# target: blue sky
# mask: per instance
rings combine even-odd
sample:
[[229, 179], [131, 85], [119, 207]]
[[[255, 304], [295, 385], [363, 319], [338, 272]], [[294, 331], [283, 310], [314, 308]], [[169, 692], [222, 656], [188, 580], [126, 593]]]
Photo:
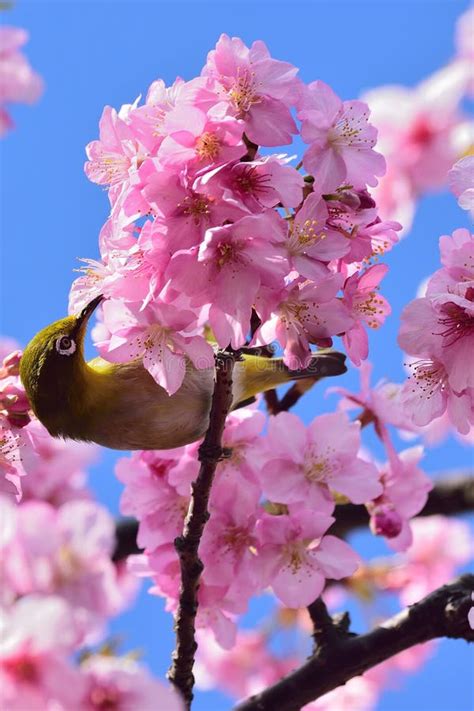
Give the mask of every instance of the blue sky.
[[[374, 0], [370, 1], [314, 0], [263, 0], [232, 2], [182, 2], [98, 0], [42, 2], [20, 2], [4, 16], [4, 22], [27, 28], [32, 36], [26, 52], [45, 80], [46, 91], [39, 105], [14, 109], [17, 129], [2, 142], [1, 176], [2, 180], [1, 215], [2, 242], [1, 331], [25, 344], [37, 330], [66, 313], [68, 292], [79, 257], [96, 257], [98, 232], [106, 218], [108, 203], [103, 189], [88, 182], [83, 172], [84, 146], [98, 135], [98, 120], [105, 103], [117, 107], [144, 93], [152, 80], [161, 77], [170, 84], [178, 74], [189, 79], [197, 74], [221, 32], [240, 36], [248, 43], [259, 38], [267, 43], [273, 56], [299, 66], [303, 80], [324, 79], [345, 99], [353, 98], [369, 88], [388, 83], [415, 84], [452, 57], [454, 22], [468, 4], [465, 0]], [[393, 315], [371, 341], [371, 358], [375, 364], [375, 378], [402, 379], [403, 373], [396, 338], [401, 307], [414, 296], [419, 282], [438, 267], [437, 236], [467, 224], [467, 219], [448, 193], [422, 199], [409, 237], [388, 256], [391, 272], [384, 282], [384, 293], [393, 305]], [[420, 673], [405, 679], [400, 690], [387, 690], [379, 702], [378, 711], [466, 711], [470, 707], [469, 652], [464, 643], [442, 642], [439, 651]], [[136, 608], [113, 623], [113, 631], [123, 636], [125, 648], [142, 648], [146, 662], [161, 675], [166, 670], [173, 641], [170, 620], [162, 611], [162, 601], [143, 593]], [[91, 481], [101, 501], [117, 513], [121, 486], [112, 475], [115, 453], [105, 451]], [[470, 457], [468, 450], [452, 440], [428, 452], [423, 464], [428, 472], [468, 465]], [[231, 706], [225, 696], [214, 693], [198, 696], [195, 711], [224, 711]], [[308, 422], [321, 407], [316, 396], [300, 402], [296, 412]], [[360, 553], [369, 554], [381, 551], [380, 544], [361, 534], [355, 541]], [[247, 619], [249, 624], [263, 611], [265, 602], [256, 600]], [[353, 388], [358, 380], [353, 371], [340, 380], [341, 385]]]

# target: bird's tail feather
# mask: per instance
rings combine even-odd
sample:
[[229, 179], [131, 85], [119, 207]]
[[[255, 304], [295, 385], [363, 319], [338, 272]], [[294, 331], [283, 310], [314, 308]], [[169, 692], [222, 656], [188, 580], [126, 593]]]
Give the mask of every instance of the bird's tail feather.
[[326, 350], [314, 354], [309, 364], [305, 369], [297, 370], [291, 370], [283, 362], [283, 358], [273, 358], [244, 354], [242, 361], [236, 364], [234, 394], [234, 407], [243, 401], [250, 399], [259, 393], [269, 390], [288, 382], [304, 379], [316, 381], [322, 378], [343, 374], [347, 369], [345, 365], [345, 355], [339, 352]]

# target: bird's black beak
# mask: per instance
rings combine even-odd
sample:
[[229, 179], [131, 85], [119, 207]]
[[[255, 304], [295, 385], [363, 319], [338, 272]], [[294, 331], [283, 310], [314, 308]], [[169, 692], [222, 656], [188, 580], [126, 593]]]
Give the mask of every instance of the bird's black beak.
[[92, 314], [99, 304], [103, 301], [105, 297], [103, 295], [99, 295], [93, 299], [90, 303], [85, 306], [77, 317], [77, 321], [79, 329], [86, 324]]

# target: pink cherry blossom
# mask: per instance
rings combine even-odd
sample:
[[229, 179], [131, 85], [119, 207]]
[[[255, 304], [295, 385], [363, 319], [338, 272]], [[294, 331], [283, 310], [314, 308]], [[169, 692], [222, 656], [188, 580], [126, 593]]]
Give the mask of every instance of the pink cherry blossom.
[[23, 467], [27, 475], [23, 480], [23, 500], [39, 500], [46, 501], [57, 508], [67, 501], [75, 499], [88, 498], [90, 493], [86, 485], [87, 475], [85, 469], [97, 460], [98, 454], [96, 446], [77, 442], [68, 442], [52, 437], [38, 420], [33, 420], [23, 433], [23, 445], [21, 453]]
[[168, 273], [175, 287], [192, 297], [191, 304], [196, 307], [210, 304], [209, 321], [219, 345], [225, 347], [229, 342], [236, 349], [245, 342], [250, 323], [251, 311], [261, 286], [278, 287], [288, 270], [288, 263], [278, 244], [284, 237], [284, 226], [282, 219], [275, 213], [268, 211], [260, 215], [249, 215], [232, 224], [209, 229], [199, 249], [195, 248], [178, 252], [172, 259]]
[[379, 264], [371, 267], [361, 274], [355, 274], [349, 277], [343, 287], [344, 293], [343, 302], [351, 313], [354, 319], [354, 325], [343, 335], [343, 341], [349, 356], [354, 364], [358, 365], [368, 357], [368, 337], [363, 325], [364, 324], [373, 329], [379, 328], [383, 323], [387, 315], [391, 314], [391, 308], [388, 302], [378, 291], [380, 282], [388, 271], [387, 265]]
[[302, 122], [301, 135], [305, 143], [310, 144], [303, 157], [304, 167], [315, 177], [314, 188], [321, 192], [329, 192], [346, 183], [357, 187], [365, 183], [372, 186], [377, 185], [376, 177], [385, 174], [385, 161], [382, 155], [373, 150], [378, 132], [368, 121], [369, 111], [368, 105], [360, 101], [342, 102], [328, 85], [318, 79], [304, 88], [298, 107], [298, 117]]
[[360, 390], [357, 394], [342, 388], [334, 387], [328, 388], [327, 393], [336, 393], [343, 397], [338, 405], [341, 410], [346, 411], [361, 407], [360, 420], [374, 421], [377, 432], [382, 433], [387, 425], [391, 424], [400, 429], [412, 429], [407, 422], [407, 414], [401, 400], [402, 385], [382, 380], [371, 388], [370, 381], [373, 365], [369, 362], [364, 360], [359, 367], [360, 381]]
[[0, 415], [0, 493], [17, 500], [21, 499], [22, 489], [20, 477], [24, 476], [24, 471], [21, 462], [19, 444], [20, 446], [19, 436], [13, 433], [11, 426], [7, 419]]
[[116, 467], [116, 475], [126, 486], [121, 499], [121, 513], [139, 518], [138, 545], [150, 551], [173, 540], [182, 530], [184, 518], [189, 505], [190, 483], [198, 475], [199, 465], [194, 447], [194, 457], [186, 453], [192, 447], [182, 447], [175, 450], [156, 452], [146, 452], [134, 453], [131, 458], [123, 458], [118, 461]]
[[385, 536], [390, 547], [397, 551], [406, 549], [411, 545], [412, 535], [409, 520], [417, 514], [425, 505], [429, 492], [433, 486], [432, 482], [417, 465], [423, 454], [423, 448], [419, 446], [408, 449], [398, 453], [385, 441], [389, 458], [387, 463], [382, 467], [380, 472], [383, 489], [383, 494], [367, 507], [372, 517], [372, 529], [376, 534]]
[[207, 114], [196, 107], [179, 104], [164, 117], [163, 128], [165, 137], [157, 153], [158, 158], [162, 165], [169, 166], [182, 166], [186, 164], [191, 165], [196, 171], [208, 167], [214, 167], [242, 157], [247, 151], [242, 139], [243, 123], [235, 118], [225, 114], [223, 105], [216, 105]]
[[462, 66], [453, 64], [438, 71], [414, 88], [393, 85], [382, 87], [368, 92], [362, 97], [371, 108], [372, 119], [378, 130], [378, 146], [386, 158], [388, 167], [387, 176], [383, 178], [375, 191], [375, 196], [380, 205], [383, 219], [397, 219], [408, 229], [413, 215], [413, 199], [425, 192], [441, 188], [446, 182], [446, 175], [461, 153], [468, 148], [469, 140], [459, 139], [459, 129], [464, 120], [459, 108], [467, 83], [466, 73]]
[[144, 154], [140, 155], [139, 145], [130, 127], [117, 113], [115, 109], [105, 106], [100, 121], [100, 139], [89, 143], [86, 150], [89, 161], [85, 165], [85, 171], [88, 178], [94, 182], [111, 186], [123, 183], [128, 180], [130, 170], [139, 168], [139, 162], [143, 160]]
[[103, 307], [105, 321], [112, 333], [111, 340], [100, 349], [105, 358], [114, 362], [126, 362], [143, 357], [143, 364], [158, 384], [165, 388], [170, 395], [180, 387], [184, 379], [187, 355], [197, 368], [210, 368], [213, 364], [213, 349], [201, 336], [182, 335], [194, 323], [195, 315], [190, 311], [181, 311], [170, 304], [152, 304], [142, 311], [119, 302], [106, 302]]
[[229, 103], [229, 109], [236, 116], [244, 121], [245, 132], [249, 139], [259, 145], [276, 146], [291, 143], [293, 134], [298, 132], [289, 110], [294, 101], [299, 85], [295, 77], [298, 70], [288, 63], [272, 59], [264, 42], [259, 40], [253, 43], [250, 49], [238, 38], [222, 34], [214, 50], [209, 52], [207, 62], [201, 73], [216, 80], [221, 96]]
[[[208, 228], [222, 225], [225, 221], [236, 220], [247, 213], [233, 202], [224, 200], [218, 200], [194, 189], [191, 180], [182, 173], [178, 174], [163, 168], [159, 163], [148, 161], [140, 168], [139, 175], [141, 180], [140, 191], [143, 200], [142, 211], [146, 213], [151, 208], [165, 223], [172, 236], [172, 245], [175, 250], [189, 247], [199, 244]], [[128, 208], [126, 201], [124, 210], [134, 212], [137, 208], [133, 202]]]
[[70, 608], [60, 597], [52, 596], [28, 595], [19, 599], [9, 608], [0, 610], [1, 641], [0, 646], [0, 705], [13, 711], [41, 711], [45, 709], [56, 709], [63, 710], [74, 708], [84, 688], [80, 673], [67, 659], [67, 654], [73, 651], [79, 640]]
[[474, 155], [469, 155], [456, 162], [448, 174], [448, 183], [451, 190], [458, 199], [458, 204], [462, 209], [470, 211], [471, 217], [474, 217]]
[[304, 181], [300, 173], [291, 166], [286, 164], [288, 159], [283, 156], [272, 155], [259, 158], [253, 161], [237, 162], [229, 164], [208, 172], [196, 180], [195, 185], [196, 189], [214, 198], [234, 202], [243, 210], [258, 214], [266, 208], [276, 207], [279, 203], [286, 207], [296, 207], [302, 202]]
[[239, 699], [257, 693], [268, 686], [276, 682], [286, 674], [298, 666], [299, 661], [296, 655], [281, 657], [276, 656], [269, 647], [267, 636], [261, 631], [239, 630], [234, 647], [230, 650], [223, 649], [204, 628], [198, 632], [198, 649], [195, 667], [196, 683], [198, 688], [205, 690], [213, 688], [217, 686]]
[[198, 78], [187, 82], [178, 76], [171, 86], [167, 87], [162, 79], [158, 79], [152, 82], [147, 92], [145, 104], [141, 106], [134, 106], [132, 111], [128, 112], [127, 121], [138, 138], [150, 155], [156, 155], [163, 140], [167, 134], [164, 125], [167, 114], [178, 106], [192, 108], [201, 108], [206, 109], [206, 101], [203, 106], [199, 99], [203, 95], [207, 99], [209, 92], [206, 88], [206, 81]]
[[259, 542], [258, 554], [265, 575], [267, 575], [275, 595], [286, 605], [291, 608], [307, 606], [321, 594], [325, 583], [325, 578], [338, 579], [351, 575], [358, 567], [359, 559], [355, 552], [344, 542], [336, 537], [323, 535], [333, 521], [332, 517], [320, 514], [301, 507], [294, 507], [289, 514], [276, 516], [264, 514], [257, 524], [257, 534]]
[[[118, 612], [123, 605], [124, 601], [115, 567], [110, 558], [115, 542], [115, 528], [111, 516], [97, 504], [87, 501], [69, 501], [57, 509], [44, 502], [31, 501], [21, 505], [18, 512], [17, 534], [5, 554], [4, 583], [21, 595], [36, 593], [60, 596], [69, 603], [73, 611], [78, 633], [85, 636], [98, 630], [107, 617]], [[38, 536], [38, 531], [48, 531], [48, 536]]]
[[[378, 496], [382, 491], [376, 468], [371, 464], [357, 457], [360, 444], [360, 422], [350, 422], [344, 413], [325, 414], [315, 418], [306, 428], [296, 415], [282, 412], [270, 420], [260, 472], [260, 477], [265, 494], [273, 501], [289, 504], [305, 502], [310, 509], [328, 514], [332, 512], [335, 504], [332, 492], [342, 493], [355, 503], [364, 503]], [[291, 438], [284, 435], [291, 431]]]
[[81, 711], [102, 711], [108, 708], [113, 708], [125, 711], [154, 711], [158, 708], [168, 711], [183, 711], [184, 707], [179, 695], [171, 686], [167, 686], [152, 677], [146, 669], [131, 657], [120, 657], [109, 655], [94, 654], [87, 657], [80, 667], [84, 688], [80, 702]]
[[258, 481], [258, 474], [260, 463], [256, 455], [261, 442], [261, 433], [265, 423], [265, 415], [254, 407], [244, 407], [233, 412], [227, 417], [222, 442], [227, 454], [218, 465], [211, 495], [211, 509], [215, 504], [218, 511], [222, 506], [222, 502], [226, 501], [230, 489], [237, 484], [239, 487], [245, 480], [245, 486], [248, 491], [248, 496], [255, 496], [257, 501], [260, 496], [260, 487]]
[[474, 370], [470, 365], [471, 360], [469, 354], [473, 352], [474, 344], [474, 288], [468, 283], [457, 285], [455, 292], [452, 288], [449, 293], [440, 294], [430, 298], [426, 297], [414, 300], [403, 310], [398, 341], [401, 347], [410, 355], [422, 358], [435, 358], [444, 364], [447, 372], [449, 385], [459, 395], [468, 388], [474, 388]]
[[331, 344], [331, 336], [347, 331], [353, 324], [353, 319], [347, 309], [336, 297], [342, 283], [342, 274], [331, 274], [318, 283], [297, 283], [291, 290], [282, 292], [283, 299], [277, 303], [257, 334], [257, 343], [264, 344], [277, 340], [284, 349], [284, 360], [290, 369], [306, 368], [311, 359], [310, 343], [326, 346]]
[[387, 590], [398, 592], [402, 606], [415, 603], [434, 590], [450, 581], [455, 575], [458, 567], [470, 561], [473, 551], [469, 527], [466, 522], [439, 515], [413, 519], [411, 523], [413, 537], [411, 545], [388, 571], [386, 577]]
[[292, 267], [302, 276], [317, 281], [329, 274], [325, 264], [335, 259], [343, 257], [350, 249], [350, 241], [337, 231], [331, 229], [327, 223], [329, 213], [325, 202], [315, 193], [311, 193], [305, 200], [303, 204], [290, 224], [287, 247], [291, 260]]
[[426, 290], [426, 296], [432, 296], [440, 293], [452, 291], [458, 282], [467, 282], [474, 281], [474, 234], [465, 228], [459, 228], [450, 235], [442, 235], [439, 240], [441, 263], [443, 264], [443, 268], [439, 270], [429, 279]]
[[212, 497], [214, 502], [212, 515], [205, 529], [200, 545], [200, 553], [204, 566], [203, 579], [206, 585], [226, 588], [225, 594], [233, 598], [238, 598], [241, 603], [263, 588], [262, 580], [261, 565], [255, 551], [257, 544], [255, 528], [260, 511], [258, 505], [260, 490], [237, 483], [219, 488], [218, 496]]
[[28, 34], [24, 29], [8, 26], [2, 26], [0, 32], [0, 137], [13, 127], [14, 123], [4, 105], [14, 102], [31, 104], [38, 100], [43, 90], [43, 82], [41, 78], [31, 67], [28, 61], [21, 51], [22, 46], [28, 41]]
[[474, 421], [474, 392], [472, 388], [466, 390], [461, 393], [456, 393], [450, 385], [448, 372], [444, 364], [436, 358], [421, 358], [412, 360], [409, 364], [410, 375], [401, 392], [401, 396], [405, 411], [412, 422], [419, 427], [423, 427], [446, 414], [450, 423], [462, 434], [468, 434]]

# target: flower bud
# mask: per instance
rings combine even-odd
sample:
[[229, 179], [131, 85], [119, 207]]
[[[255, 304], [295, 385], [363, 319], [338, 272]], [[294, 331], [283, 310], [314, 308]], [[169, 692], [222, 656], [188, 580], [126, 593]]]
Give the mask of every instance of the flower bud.
[[402, 527], [402, 518], [394, 508], [388, 504], [381, 504], [376, 507], [371, 514], [370, 523], [370, 528], [374, 535], [381, 535], [390, 538], [394, 538], [400, 534]]

